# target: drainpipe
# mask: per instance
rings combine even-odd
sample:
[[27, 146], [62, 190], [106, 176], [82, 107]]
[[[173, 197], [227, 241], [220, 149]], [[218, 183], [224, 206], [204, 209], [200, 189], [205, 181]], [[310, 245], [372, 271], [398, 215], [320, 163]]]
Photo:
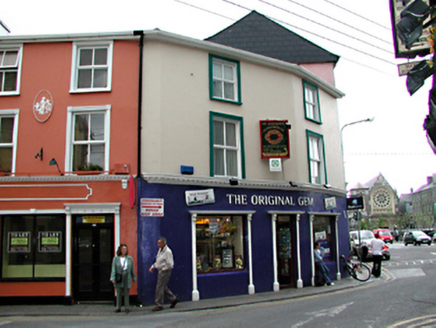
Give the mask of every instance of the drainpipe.
[[142, 101], [143, 67], [143, 54], [144, 32], [141, 30], [137, 30], [132, 33], [136, 36], [140, 36], [139, 47], [140, 48], [139, 55], [139, 70], [138, 93], [138, 123], [137, 144], [137, 179], [139, 179], [141, 175], [141, 142], [142, 120]]

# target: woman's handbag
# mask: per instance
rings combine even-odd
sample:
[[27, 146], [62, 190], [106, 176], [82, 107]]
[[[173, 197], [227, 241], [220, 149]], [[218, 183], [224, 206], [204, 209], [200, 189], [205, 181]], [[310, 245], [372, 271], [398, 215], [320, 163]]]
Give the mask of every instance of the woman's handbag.
[[115, 278], [115, 282], [118, 283], [122, 282], [122, 274], [116, 273]]

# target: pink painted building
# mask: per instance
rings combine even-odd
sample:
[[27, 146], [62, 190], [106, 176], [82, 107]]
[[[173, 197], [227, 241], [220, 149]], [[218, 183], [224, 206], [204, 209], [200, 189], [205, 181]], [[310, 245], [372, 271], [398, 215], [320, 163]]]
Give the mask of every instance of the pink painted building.
[[[140, 50], [140, 37], [130, 33], [33, 36], [5, 36], [0, 38], [0, 281], [0, 302], [16, 297], [54, 297], [67, 302], [85, 300], [113, 300], [114, 289], [109, 279], [112, 259], [119, 244], [124, 242], [129, 248], [129, 254], [136, 260], [136, 225], [135, 180], [138, 164], [138, 113]], [[132, 284], [131, 295], [137, 295], [136, 284]]]

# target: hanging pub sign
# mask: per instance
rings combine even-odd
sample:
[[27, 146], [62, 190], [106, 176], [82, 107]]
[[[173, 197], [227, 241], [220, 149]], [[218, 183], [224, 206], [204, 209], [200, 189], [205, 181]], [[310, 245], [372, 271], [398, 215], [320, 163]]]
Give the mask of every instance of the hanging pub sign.
[[8, 233], [8, 253], [29, 253], [31, 245], [30, 244], [30, 239], [31, 233], [27, 231], [12, 231]]
[[38, 238], [39, 242], [38, 247], [38, 252], [41, 253], [58, 253], [62, 251], [62, 232], [58, 231], [40, 231], [39, 234]]
[[272, 158], [290, 158], [289, 145], [289, 135], [288, 130], [290, 125], [287, 122], [287, 120], [261, 120], [260, 123], [261, 151], [261, 158], [265, 159]]

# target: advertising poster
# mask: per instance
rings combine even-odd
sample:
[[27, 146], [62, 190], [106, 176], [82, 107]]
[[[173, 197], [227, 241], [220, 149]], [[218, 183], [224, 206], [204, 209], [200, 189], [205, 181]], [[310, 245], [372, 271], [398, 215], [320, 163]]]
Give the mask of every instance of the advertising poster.
[[31, 233], [29, 232], [18, 231], [12, 232], [12, 231], [8, 233], [8, 252], [11, 253], [29, 253], [31, 248], [30, 241]]
[[290, 158], [289, 145], [289, 136], [287, 122], [286, 120], [281, 121], [269, 120], [260, 121], [261, 150], [261, 158], [265, 159], [268, 158]]
[[58, 231], [52, 232], [47, 231], [47, 232], [40, 231], [39, 233], [38, 240], [39, 240], [38, 245], [38, 252], [41, 253], [58, 253], [62, 251], [62, 232]]

